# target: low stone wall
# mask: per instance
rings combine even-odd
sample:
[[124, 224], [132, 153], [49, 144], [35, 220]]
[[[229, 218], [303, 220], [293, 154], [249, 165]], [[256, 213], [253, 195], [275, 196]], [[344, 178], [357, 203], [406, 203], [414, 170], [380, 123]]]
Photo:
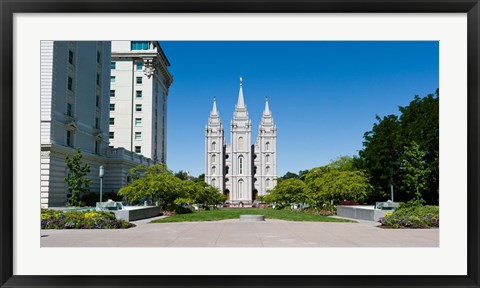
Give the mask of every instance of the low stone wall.
[[161, 214], [160, 207], [151, 207], [147, 206], [145, 207], [127, 207], [127, 210], [122, 210], [112, 211], [115, 215], [117, 219], [122, 220], [129, 221], [127, 222], [143, 219], [159, 216]]
[[372, 206], [337, 206], [337, 216], [342, 217], [362, 220], [373, 221], [377, 222], [382, 216], [383, 218], [386, 213], [392, 210], [387, 210], [373, 209], [376, 207]]

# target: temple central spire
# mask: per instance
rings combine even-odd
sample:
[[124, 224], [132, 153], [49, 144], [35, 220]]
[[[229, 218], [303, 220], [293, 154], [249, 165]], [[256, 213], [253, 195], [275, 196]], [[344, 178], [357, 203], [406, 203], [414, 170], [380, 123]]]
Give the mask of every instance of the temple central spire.
[[214, 97], [213, 102], [213, 107], [211, 113], [211, 115], [218, 115], [218, 113], [216, 103], [216, 97]]
[[237, 108], [245, 108], [243, 93], [243, 88], [242, 90], [243, 83], [243, 79], [244, 78], [240, 77], [240, 86], [238, 98], [237, 104]]

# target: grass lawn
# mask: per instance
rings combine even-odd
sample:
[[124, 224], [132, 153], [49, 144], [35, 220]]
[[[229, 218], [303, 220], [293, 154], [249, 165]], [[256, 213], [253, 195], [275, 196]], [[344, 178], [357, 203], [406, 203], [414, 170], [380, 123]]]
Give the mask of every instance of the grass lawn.
[[225, 209], [205, 211], [195, 212], [187, 214], [176, 214], [172, 216], [152, 221], [151, 223], [185, 222], [206, 221], [213, 221], [229, 219], [239, 219], [240, 215], [264, 215], [266, 219], [276, 219], [294, 221], [330, 222], [357, 222], [355, 221], [333, 218], [332, 217], [319, 215], [302, 212], [294, 212], [289, 210], [257, 209], [251, 208], [249, 209]]

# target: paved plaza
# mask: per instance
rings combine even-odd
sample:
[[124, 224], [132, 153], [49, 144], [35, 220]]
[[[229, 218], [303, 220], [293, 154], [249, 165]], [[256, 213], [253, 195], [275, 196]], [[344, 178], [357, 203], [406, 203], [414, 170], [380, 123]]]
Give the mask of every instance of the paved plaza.
[[267, 219], [263, 222], [241, 222], [237, 219], [209, 222], [192, 222], [147, 224], [153, 219], [133, 222], [138, 226], [133, 228], [120, 230], [41, 230], [41, 247], [439, 247], [439, 229], [384, 229], [376, 227], [380, 223], [365, 221], [354, 223], [315, 222], [299, 222]]

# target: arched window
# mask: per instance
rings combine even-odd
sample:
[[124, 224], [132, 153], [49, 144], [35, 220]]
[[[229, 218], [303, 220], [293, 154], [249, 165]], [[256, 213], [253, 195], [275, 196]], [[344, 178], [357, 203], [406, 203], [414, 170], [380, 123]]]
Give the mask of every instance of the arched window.
[[214, 151], [216, 150], [216, 143], [214, 140], [211, 145], [211, 150]]
[[243, 174], [243, 158], [241, 155], [239, 158], [239, 174]]
[[270, 172], [270, 167], [268, 166], [266, 166], [266, 174], [269, 174]]
[[216, 180], [214, 177], [211, 181], [211, 185], [215, 187], [216, 187]]
[[239, 180], [238, 183], [238, 198], [241, 200], [243, 198], [244, 188], [244, 182], [243, 180]]
[[265, 157], [266, 161], [266, 163], [269, 163], [270, 161], [270, 156], [268, 153]]
[[211, 157], [212, 163], [215, 163], [216, 159], [216, 155], [214, 153]]
[[270, 186], [270, 180], [268, 177], [266, 180], [266, 187], [269, 188]]
[[243, 151], [244, 148], [243, 137], [239, 137], [238, 140], [237, 150], [239, 151]]
[[270, 143], [268, 142], [266, 142], [265, 147], [266, 150], [269, 150], [270, 148]]
[[216, 166], [212, 166], [211, 173], [214, 175], [216, 172]]

